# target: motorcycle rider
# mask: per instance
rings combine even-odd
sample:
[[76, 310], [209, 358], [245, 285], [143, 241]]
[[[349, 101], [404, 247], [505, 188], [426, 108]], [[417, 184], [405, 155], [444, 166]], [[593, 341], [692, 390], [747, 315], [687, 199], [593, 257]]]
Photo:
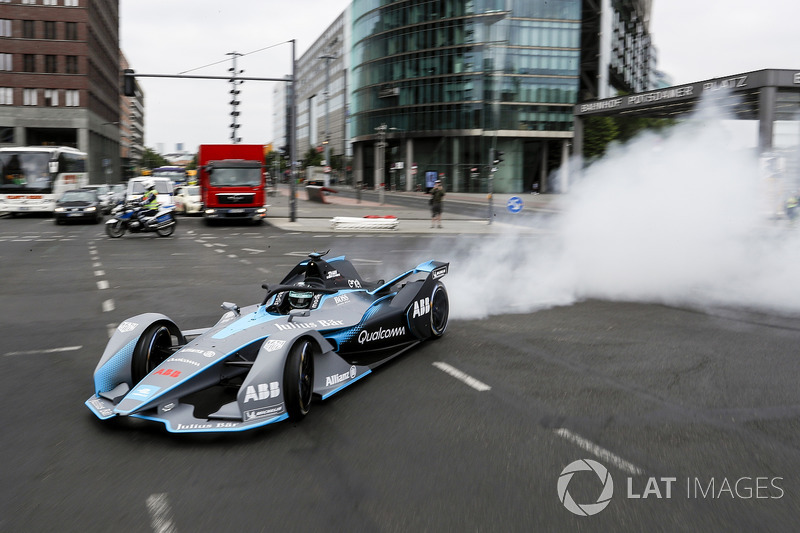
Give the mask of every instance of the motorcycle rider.
[[140, 210], [137, 214], [137, 217], [143, 225], [146, 221], [145, 218], [154, 216], [159, 209], [158, 194], [156, 189], [154, 180], [149, 179], [143, 182], [143, 184], [146, 190], [140, 201], [141, 206]]

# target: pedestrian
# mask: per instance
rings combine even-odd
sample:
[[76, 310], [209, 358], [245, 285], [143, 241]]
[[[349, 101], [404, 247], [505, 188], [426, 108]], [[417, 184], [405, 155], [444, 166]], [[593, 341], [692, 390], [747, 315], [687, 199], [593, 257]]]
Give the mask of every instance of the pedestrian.
[[431, 228], [435, 227], [442, 228], [441, 222], [441, 218], [443, 203], [443, 197], [445, 196], [445, 192], [441, 184], [441, 180], [436, 179], [433, 187], [430, 192], [431, 196], [430, 201], [432, 219], [431, 224]]

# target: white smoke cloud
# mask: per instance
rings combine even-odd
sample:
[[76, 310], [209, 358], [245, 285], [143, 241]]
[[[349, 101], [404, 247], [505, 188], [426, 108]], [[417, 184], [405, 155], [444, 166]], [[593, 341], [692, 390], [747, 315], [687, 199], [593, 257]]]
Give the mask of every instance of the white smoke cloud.
[[729, 118], [711, 102], [703, 102], [693, 116], [660, 135], [646, 133], [624, 146], [615, 147], [606, 157], [586, 168], [562, 199], [561, 212], [552, 223], [549, 236], [534, 240], [521, 234], [509, 234], [482, 243], [475, 249], [455, 251], [447, 283], [453, 318], [479, 318], [501, 313], [529, 311], [591, 298], [701, 306], [741, 306], [786, 312], [800, 312], [800, 223], [795, 231], [785, 220], [772, 220], [776, 205], [769, 205], [757, 155], [734, 144], [723, 122]]

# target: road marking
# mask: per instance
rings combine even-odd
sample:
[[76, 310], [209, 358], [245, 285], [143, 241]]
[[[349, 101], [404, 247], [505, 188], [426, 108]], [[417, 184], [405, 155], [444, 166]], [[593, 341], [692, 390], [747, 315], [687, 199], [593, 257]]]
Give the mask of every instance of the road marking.
[[150, 515], [152, 528], [155, 533], [177, 533], [177, 528], [173, 521], [171, 509], [167, 497], [167, 493], [160, 493], [149, 496], [146, 503]]
[[31, 355], [36, 354], [43, 354], [64, 352], [80, 350], [83, 346], [65, 346], [67, 347], [51, 348], [53, 349], [35, 350], [23, 351], [11, 352], [5, 353], [4, 356]]
[[114, 310], [115, 308], [114, 300], [112, 299], [108, 299], [110, 300], [105, 300], [102, 304], [102, 308], [103, 312], [109, 312]]
[[94, 270], [94, 275], [99, 277], [100, 276], [104, 276], [105, 274], [106, 273], [102, 270], [96, 270], [95, 272]]
[[564, 428], [559, 428], [554, 431], [557, 435], [575, 444], [586, 451], [628, 473], [634, 475], [642, 475], [645, 471], [607, 450], [576, 434]]
[[241, 250], [249, 252], [252, 254], [254, 254], [263, 253], [267, 251], [265, 250], [253, 249], [249, 248], [244, 248]]
[[232, 259], [236, 259], [237, 257], [237, 255], [233, 254], [228, 254], [227, 257]]
[[487, 391], [491, 389], [490, 386], [476, 379], [448, 364], [441, 362], [434, 362], [433, 365], [441, 370], [471, 387], [479, 391]]
[[92, 265], [93, 268], [97, 268], [102, 267], [102, 263], [100, 262], [94, 262]]
[[109, 282], [106, 280], [102, 280], [97, 282], [97, 286], [99, 290], [104, 290], [109, 288]]

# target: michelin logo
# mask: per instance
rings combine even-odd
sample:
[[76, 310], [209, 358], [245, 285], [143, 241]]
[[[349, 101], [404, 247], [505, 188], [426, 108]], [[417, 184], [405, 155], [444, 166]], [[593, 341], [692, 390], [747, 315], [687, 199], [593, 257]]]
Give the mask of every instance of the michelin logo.
[[445, 266], [437, 268], [438, 269], [433, 270], [431, 275], [433, 280], [437, 280], [441, 278], [448, 273], [448, 267], [446, 264]]

